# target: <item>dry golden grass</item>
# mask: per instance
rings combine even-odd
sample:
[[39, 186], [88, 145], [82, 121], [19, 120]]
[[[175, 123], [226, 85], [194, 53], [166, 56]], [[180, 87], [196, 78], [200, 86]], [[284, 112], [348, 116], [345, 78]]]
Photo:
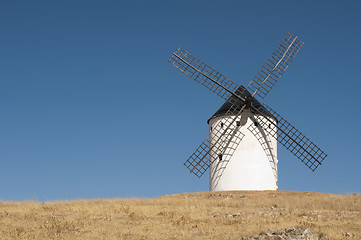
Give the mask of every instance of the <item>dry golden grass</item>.
[[352, 233], [354, 239], [361, 239], [361, 196], [357, 194], [348, 196], [305, 192], [273, 191], [247, 192], [243, 190], [232, 192], [214, 192], [181, 194], [166, 196], [154, 199], [139, 199], [85, 200], [57, 202], [0, 202], [0, 239], [238, 239], [243, 236], [256, 234], [266, 231], [270, 228], [278, 230], [291, 226], [304, 228], [308, 228], [321, 235], [323, 239], [351, 239], [345, 236], [345, 232]]

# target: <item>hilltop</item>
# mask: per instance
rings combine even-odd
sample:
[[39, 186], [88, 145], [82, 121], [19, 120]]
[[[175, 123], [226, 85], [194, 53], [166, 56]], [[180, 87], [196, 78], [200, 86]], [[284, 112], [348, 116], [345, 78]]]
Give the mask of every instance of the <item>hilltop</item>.
[[361, 196], [357, 194], [346, 196], [342, 195], [307, 192], [281, 191], [232, 191], [224, 192], [187, 193], [163, 196], [155, 199], [103, 199], [50, 202], [0, 202], [0, 239], [241, 239], [247, 236], [254, 236], [266, 239], [275, 239], [270, 235], [294, 229], [304, 230], [309, 229], [316, 233], [320, 239], [361, 239]]

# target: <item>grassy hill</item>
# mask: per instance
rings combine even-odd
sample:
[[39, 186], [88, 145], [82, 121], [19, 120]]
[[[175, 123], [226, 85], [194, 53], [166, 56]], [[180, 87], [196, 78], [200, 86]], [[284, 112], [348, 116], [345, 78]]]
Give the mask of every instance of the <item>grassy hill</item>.
[[39, 202], [0, 202], [0, 239], [240, 239], [245, 236], [252, 236], [266, 231], [271, 228], [276, 231], [289, 227], [309, 228], [320, 235], [320, 239], [361, 239], [361, 196], [357, 194], [347, 196], [330, 194], [307, 192], [275, 191], [234, 191], [230, 192], [218, 192], [188, 193], [165, 196], [153, 199], [115, 199], [64, 201], [43, 203]]

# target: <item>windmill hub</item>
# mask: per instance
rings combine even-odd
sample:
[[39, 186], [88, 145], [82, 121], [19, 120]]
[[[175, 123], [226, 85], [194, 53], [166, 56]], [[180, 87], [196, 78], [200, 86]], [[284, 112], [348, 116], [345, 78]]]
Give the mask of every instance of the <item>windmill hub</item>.
[[172, 54], [169, 62], [197, 82], [211, 90], [226, 101], [208, 121], [209, 125], [209, 135], [184, 164], [194, 175], [201, 177], [209, 168], [210, 186], [210, 191], [243, 190], [278, 190], [277, 155], [277, 141], [286, 148], [313, 171], [320, 165], [327, 155], [318, 147], [292, 125], [272, 109], [265, 104], [261, 104], [254, 97], [264, 98], [277, 82], [297, 54], [304, 43], [288, 32], [271, 56], [251, 81], [246, 88], [237, 84], [196, 58], [184, 49], [180, 48]]
[[254, 97], [250, 95], [246, 97], [245, 100], [245, 107], [246, 109], [250, 109], [252, 105], [252, 103], [254, 99]]

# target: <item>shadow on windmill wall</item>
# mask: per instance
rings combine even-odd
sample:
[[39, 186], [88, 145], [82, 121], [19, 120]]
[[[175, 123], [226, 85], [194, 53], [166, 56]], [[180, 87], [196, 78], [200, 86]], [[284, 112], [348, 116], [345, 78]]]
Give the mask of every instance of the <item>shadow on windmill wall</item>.
[[[215, 156], [210, 156], [210, 165], [212, 165], [212, 167], [210, 170], [210, 186], [217, 187], [222, 176], [228, 164], [232, 157], [235, 150], [243, 139], [244, 135], [241, 131], [242, 127], [246, 125], [248, 118], [248, 114], [244, 113], [243, 113], [239, 119], [240, 120], [237, 119], [239, 123], [238, 130], [234, 131], [234, 134], [242, 135], [240, 136], [239, 137], [239, 141], [235, 142], [233, 146], [227, 147], [224, 154], [223, 155], [222, 160], [220, 160], [218, 154]], [[225, 119], [220, 120], [224, 122]]]
[[[266, 131], [262, 128], [260, 124], [251, 124], [247, 129], [254, 135], [262, 147], [268, 159], [270, 164], [273, 171], [274, 176], [278, 186], [278, 180], [277, 182], [278, 177], [277, 166], [278, 161], [276, 155], [276, 150], [272, 147], [272, 143], [270, 137], [266, 135]], [[256, 118], [253, 116], [249, 116], [252, 121], [252, 122], [256, 123], [258, 122]], [[268, 127], [272, 127], [274, 126], [270, 126]]]

